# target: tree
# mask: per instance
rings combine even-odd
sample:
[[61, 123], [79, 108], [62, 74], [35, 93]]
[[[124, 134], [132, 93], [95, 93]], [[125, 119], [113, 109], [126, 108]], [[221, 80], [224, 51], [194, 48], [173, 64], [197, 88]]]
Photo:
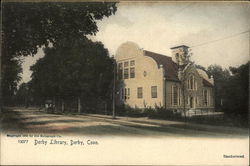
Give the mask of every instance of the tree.
[[[94, 35], [99, 31], [95, 21], [108, 17], [116, 12], [116, 3], [106, 2], [77, 2], [73, 3], [63, 2], [39, 2], [41, 3], [33, 2], [4, 2], [2, 5], [2, 60], [1, 68], [3, 96], [5, 102], [9, 100], [8, 96], [13, 96], [13, 89], [15, 89], [19, 80], [20, 82], [20, 72], [21, 74], [20, 66], [21, 56], [36, 55], [38, 47], [45, 46], [47, 48], [50, 42], [53, 46], [57, 46], [59, 42], [63, 40], [66, 41], [68, 36], [80, 38], [86, 38], [86, 35]], [[12, 77], [8, 78], [11, 72]]]
[[40, 59], [36, 64], [31, 67], [32, 72], [33, 70], [32, 77], [31, 86], [35, 93], [36, 97], [44, 98], [55, 98], [63, 100], [71, 97], [80, 98], [86, 103], [92, 99], [102, 98], [102, 99], [106, 98], [107, 91], [113, 77], [112, 72], [113, 69], [112, 60], [108, 55], [108, 51], [104, 47], [102, 43], [98, 42], [93, 42], [89, 40], [81, 39], [77, 40], [72, 38], [71, 44], [66, 45], [60, 44], [60, 46], [51, 48], [46, 48], [44, 58]]
[[225, 91], [225, 87], [228, 83], [228, 79], [230, 78], [230, 73], [228, 69], [224, 69], [220, 66], [215, 64], [216, 65], [210, 65], [207, 70], [209, 76], [213, 76], [214, 80], [214, 84], [215, 102], [215, 106], [217, 109], [221, 109], [223, 106], [223, 102], [227, 92]]
[[31, 83], [27, 82], [29, 83], [22, 83], [19, 87], [15, 95], [14, 96], [14, 103], [15, 105], [19, 105], [20, 107], [20, 105], [28, 107], [28, 106], [33, 103], [31, 103], [33, 100], [30, 89], [30, 85], [29, 84]]
[[237, 68], [233, 67], [230, 67], [230, 71], [232, 72], [232, 75], [228, 81], [226, 86], [225, 89], [226, 93], [225, 98], [225, 103], [224, 107], [225, 111], [231, 114], [237, 115], [243, 118], [243, 119], [247, 119], [248, 118], [249, 98], [249, 62], [245, 64], [244, 64]]

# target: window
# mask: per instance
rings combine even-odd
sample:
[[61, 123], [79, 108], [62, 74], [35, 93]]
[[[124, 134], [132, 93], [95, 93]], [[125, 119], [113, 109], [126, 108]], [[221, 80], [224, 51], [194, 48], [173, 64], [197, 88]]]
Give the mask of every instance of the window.
[[128, 79], [129, 75], [129, 73], [128, 69], [124, 69], [124, 79]]
[[206, 90], [203, 91], [204, 105], [207, 106], [208, 104], [208, 91]]
[[196, 96], [195, 99], [195, 104], [198, 105], [198, 96]]
[[181, 88], [175, 85], [176, 86], [172, 86], [171, 99], [171, 105], [181, 105]]
[[177, 103], [178, 99], [177, 101], [178, 95], [178, 91], [177, 86], [174, 86], [173, 89], [173, 105], [177, 105]]
[[118, 66], [118, 79], [121, 79], [119, 80], [124, 79], [135, 78], [135, 60], [130, 60], [132, 61], [127, 61], [123, 63], [119, 63]]
[[129, 66], [129, 62], [127, 61], [125, 62], [124, 63], [124, 67], [128, 67]]
[[153, 98], [157, 98], [157, 86], [151, 86], [151, 97]]
[[132, 67], [130, 69], [130, 78], [135, 78], [135, 69], [136, 68]]
[[177, 88], [179, 89], [178, 98], [178, 105], [181, 105], [181, 88]]
[[191, 76], [190, 81], [190, 89], [193, 89], [193, 85], [194, 87], [193, 82], [193, 76]]
[[124, 88], [124, 99], [126, 102], [127, 98], [127, 88]]
[[137, 98], [143, 98], [143, 88], [142, 87], [138, 87], [137, 90]]
[[127, 101], [125, 100], [130, 99], [130, 88], [124, 88], [124, 100]]
[[130, 66], [134, 66], [135, 65], [135, 61], [133, 60], [130, 61]]
[[123, 74], [123, 70], [122, 65], [124, 64], [120, 63], [118, 65], [118, 79], [122, 79]]
[[195, 76], [190, 76], [188, 80], [188, 89], [195, 90], [197, 90], [197, 83], [194, 77]]

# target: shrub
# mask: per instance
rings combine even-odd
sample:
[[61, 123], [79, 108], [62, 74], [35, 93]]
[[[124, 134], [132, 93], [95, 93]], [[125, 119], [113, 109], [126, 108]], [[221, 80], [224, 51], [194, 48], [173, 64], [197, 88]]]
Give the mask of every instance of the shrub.
[[176, 113], [173, 111], [168, 109], [162, 108], [164, 107], [155, 106], [155, 109], [154, 109], [150, 107], [151, 108], [146, 108], [145, 110], [145, 114], [150, 118], [162, 119], [166, 119], [170, 120], [175, 119], [179, 119], [181, 118], [181, 114], [180, 113]]

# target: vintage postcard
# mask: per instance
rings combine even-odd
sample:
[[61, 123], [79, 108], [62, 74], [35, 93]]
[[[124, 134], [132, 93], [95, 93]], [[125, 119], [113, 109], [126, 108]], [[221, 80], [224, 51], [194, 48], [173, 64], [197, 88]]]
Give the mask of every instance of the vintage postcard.
[[0, 158], [0, 165], [245, 165], [249, 165], [249, 30], [249, 2], [149, 1], [94, 1], [90, 2], [78, 1], [2, 1], [1, 6], [1, 28], [2, 32], [1, 53], [1, 65]]

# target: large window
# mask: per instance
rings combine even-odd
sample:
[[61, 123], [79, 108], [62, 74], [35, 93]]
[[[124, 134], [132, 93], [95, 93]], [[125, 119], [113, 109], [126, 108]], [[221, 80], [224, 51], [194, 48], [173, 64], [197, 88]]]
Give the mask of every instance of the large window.
[[126, 61], [122, 63], [119, 63], [118, 66], [118, 78], [120, 79], [124, 79], [135, 78], [135, 60], [130, 60], [132, 61]]
[[137, 90], [137, 98], [143, 98], [143, 88], [142, 87], [138, 87]]
[[181, 105], [181, 88], [175, 85], [173, 87], [172, 85], [171, 100], [171, 104], [174, 105]]
[[157, 86], [151, 86], [151, 97], [153, 98], [157, 98]]

